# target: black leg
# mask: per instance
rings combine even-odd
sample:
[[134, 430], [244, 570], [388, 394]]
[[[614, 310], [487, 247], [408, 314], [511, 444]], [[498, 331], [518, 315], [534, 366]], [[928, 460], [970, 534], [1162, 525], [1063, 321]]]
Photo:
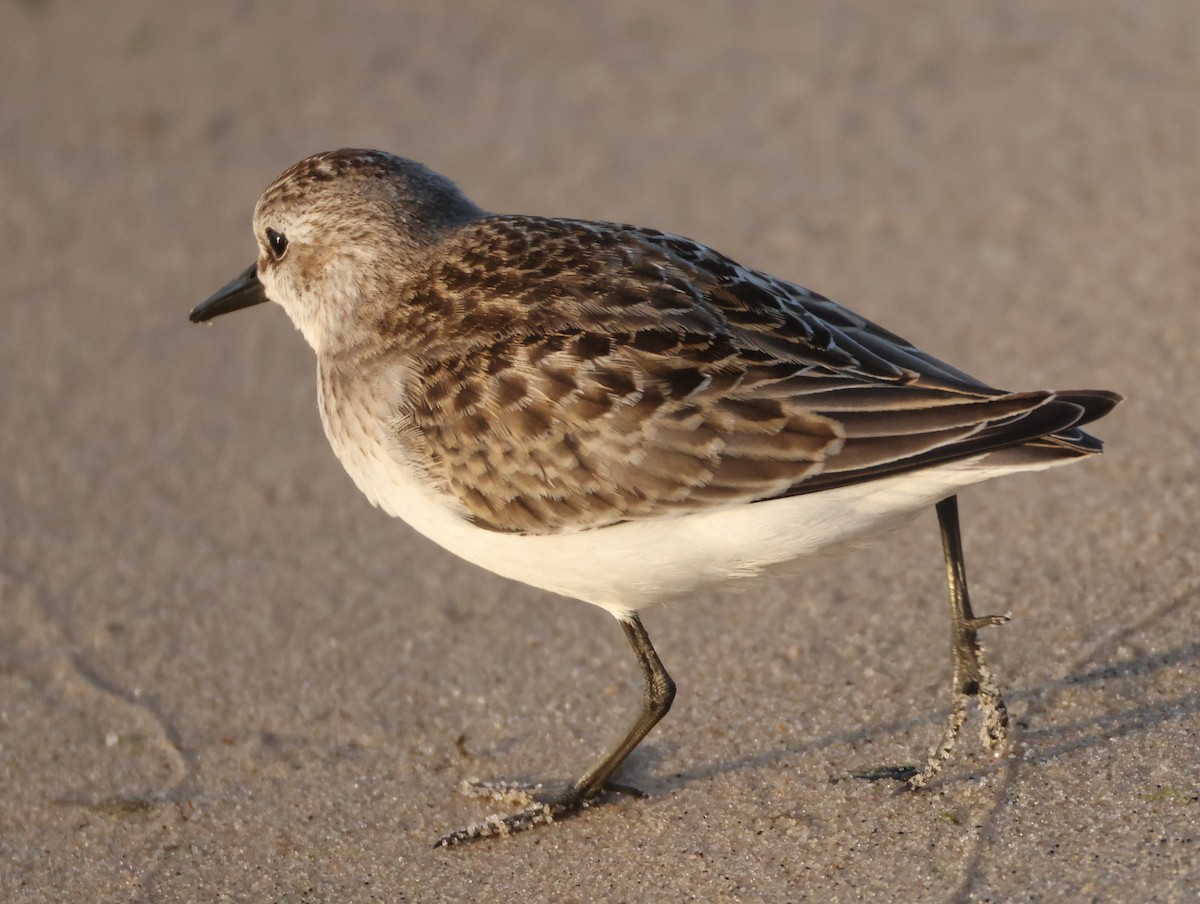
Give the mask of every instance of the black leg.
[[976, 633], [984, 626], [1004, 624], [1008, 616], [974, 616], [969, 599], [956, 496], [952, 496], [936, 504], [946, 565], [951, 615], [951, 647], [953, 666], [953, 700], [948, 723], [938, 744], [932, 748], [924, 768], [908, 780], [908, 787], [915, 790], [927, 784], [940, 770], [950, 757], [959, 732], [966, 718], [970, 698], [975, 696], [985, 715], [985, 724], [981, 736], [985, 745], [996, 751], [1006, 742], [1008, 731], [1008, 714], [995, 679], [984, 663], [983, 652]]
[[553, 794], [539, 794], [517, 785], [507, 784], [472, 783], [473, 793], [515, 803], [524, 808], [508, 816], [494, 815], [474, 825], [443, 837], [436, 842], [435, 847], [449, 846], [485, 837], [509, 834], [574, 814], [587, 807], [590, 801], [606, 789], [630, 792], [632, 789], [612, 784], [609, 780], [627, 757], [669, 710], [675, 695], [675, 685], [663, 666], [638, 616], [634, 614], [620, 622], [642, 669], [645, 684], [642, 709], [637, 719], [621, 741], [584, 773], [581, 778], [564, 791]]

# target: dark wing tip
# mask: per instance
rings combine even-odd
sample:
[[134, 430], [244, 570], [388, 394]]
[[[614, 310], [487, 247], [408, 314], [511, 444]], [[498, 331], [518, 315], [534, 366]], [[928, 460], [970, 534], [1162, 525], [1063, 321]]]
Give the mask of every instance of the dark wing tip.
[[1088, 389], [1078, 390], [1055, 391], [1054, 396], [1058, 400], [1078, 405], [1082, 410], [1081, 416], [1074, 426], [1080, 426], [1102, 418], [1111, 412], [1118, 404], [1124, 400], [1123, 396], [1113, 391]]

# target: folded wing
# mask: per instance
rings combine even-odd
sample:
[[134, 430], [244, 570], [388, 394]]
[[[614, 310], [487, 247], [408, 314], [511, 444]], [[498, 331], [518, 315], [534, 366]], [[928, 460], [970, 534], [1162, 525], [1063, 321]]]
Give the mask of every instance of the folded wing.
[[[414, 295], [453, 292], [454, 299], [423, 337], [415, 386], [397, 413], [398, 439], [478, 525], [501, 531], [545, 533], [592, 528], [623, 521], [661, 518], [823, 489], [1002, 450], [1018, 465], [1094, 453], [1101, 445], [1077, 427], [1108, 412], [1119, 397], [1102, 391], [1008, 393], [989, 387], [820, 295], [744, 267], [694, 242], [648, 230], [557, 220], [493, 216], [461, 235], [454, 264], [443, 264], [411, 289]], [[462, 336], [483, 337], [466, 346]]]

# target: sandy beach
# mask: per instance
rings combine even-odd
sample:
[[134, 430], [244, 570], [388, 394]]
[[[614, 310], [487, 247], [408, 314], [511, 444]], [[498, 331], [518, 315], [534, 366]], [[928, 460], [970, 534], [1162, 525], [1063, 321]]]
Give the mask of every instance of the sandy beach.
[[[708, 901], [1188, 901], [1200, 896], [1200, 362], [1200, 10], [1193, 2], [814, 3], [286, 3], [10, 0], [0, 10], [0, 634], [0, 899], [7, 902]], [[674, 708], [619, 773], [647, 798], [614, 797], [580, 817], [500, 840], [435, 852], [433, 840], [491, 811], [457, 790], [464, 779], [570, 780], [617, 735], [638, 704], [642, 681], [619, 628], [605, 611], [511, 583], [459, 561], [365, 502], [330, 451], [317, 416], [313, 354], [274, 305], [194, 327], [187, 311], [254, 260], [250, 216], [261, 189], [297, 158], [339, 146], [379, 147], [428, 163], [489, 210], [632, 222], [695, 237], [741, 261], [823, 292], [991, 383], [1013, 389], [1097, 387], [1122, 392], [1128, 401], [1095, 427], [1107, 454], [1077, 466], [980, 486], [960, 498], [975, 609], [1014, 615], [984, 637], [1015, 722], [1010, 756], [991, 759], [970, 722], [956, 758], [928, 791], [910, 795], [861, 773], [918, 762], [938, 736], [949, 700], [945, 581], [933, 511], [884, 542], [786, 575], [649, 609], [643, 619], [680, 690]]]

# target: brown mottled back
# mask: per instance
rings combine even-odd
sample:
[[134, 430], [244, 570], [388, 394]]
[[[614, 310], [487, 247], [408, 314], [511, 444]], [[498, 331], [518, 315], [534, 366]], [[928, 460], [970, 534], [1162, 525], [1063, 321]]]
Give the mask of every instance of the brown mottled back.
[[[932, 455], [959, 457], [1070, 429], [1088, 406], [1044, 393], [1004, 394], [976, 381], [817, 294], [749, 269], [689, 240], [646, 229], [531, 217], [495, 216], [474, 221], [428, 251], [428, 265], [401, 277], [387, 306], [363, 309], [373, 322], [366, 334], [385, 337], [385, 357], [403, 355], [410, 384], [397, 406], [395, 440], [439, 488], [455, 497], [477, 524], [501, 531], [545, 533], [671, 516], [765, 499], [909, 467]], [[1049, 440], [1057, 455], [1082, 454], [1092, 441], [1077, 431]], [[1046, 405], [1033, 430], [1011, 425]]]

